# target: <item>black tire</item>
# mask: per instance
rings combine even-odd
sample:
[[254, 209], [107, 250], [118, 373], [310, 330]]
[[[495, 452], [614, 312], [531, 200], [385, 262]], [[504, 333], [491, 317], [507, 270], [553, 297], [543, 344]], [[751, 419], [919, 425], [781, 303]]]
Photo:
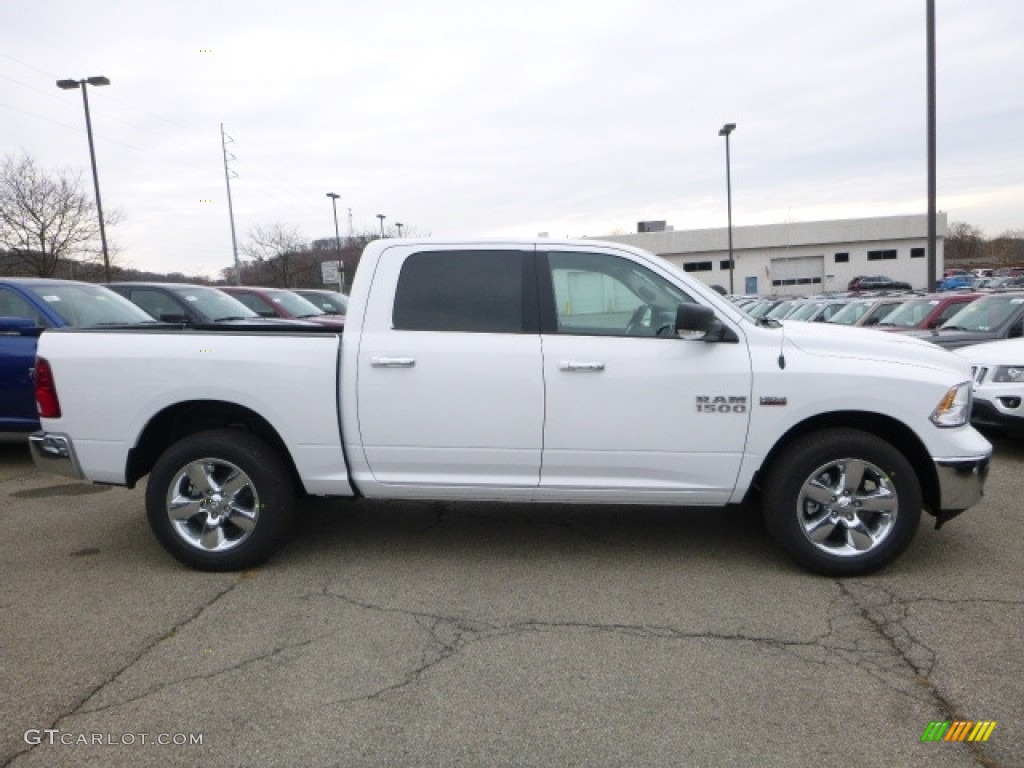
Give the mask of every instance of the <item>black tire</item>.
[[157, 461], [151, 473], [146, 491], [147, 516], [151, 529], [167, 551], [184, 564], [204, 571], [229, 571], [249, 568], [262, 562], [278, 548], [288, 531], [296, 504], [292, 478], [280, 456], [260, 438], [236, 429], [216, 429], [193, 434], [170, 446]]
[[907, 458], [889, 443], [875, 435], [852, 429], [827, 429], [800, 437], [771, 462], [763, 479], [762, 510], [769, 533], [798, 563], [820, 574], [836, 577], [863, 575], [883, 568], [907, 548], [915, 534], [921, 518], [922, 498], [919, 480]]

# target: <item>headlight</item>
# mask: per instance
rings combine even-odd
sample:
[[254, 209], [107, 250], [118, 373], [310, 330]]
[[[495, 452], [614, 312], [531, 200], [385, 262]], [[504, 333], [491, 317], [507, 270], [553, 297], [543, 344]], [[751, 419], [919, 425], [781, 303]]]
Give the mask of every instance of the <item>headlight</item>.
[[1008, 383], [1024, 382], [1024, 365], [1019, 366], [1000, 366], [995, 368], [991, 381], [1001, 383]]
[[929, 419], [938, 427], [958, 427], [967, 423], [970, 415], [972, 399], [970, 382], [963, 382], [948, 391], [933, 411]]

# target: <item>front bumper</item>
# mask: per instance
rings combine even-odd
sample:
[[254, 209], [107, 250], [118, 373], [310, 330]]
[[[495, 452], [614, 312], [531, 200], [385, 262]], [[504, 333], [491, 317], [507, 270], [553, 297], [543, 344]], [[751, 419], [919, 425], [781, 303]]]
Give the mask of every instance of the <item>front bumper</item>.
[[55, 433], [37, 432], [29, 435], [29, 448], [35, 465], [41, 470], [54, 474], [65, 476], [76, 479], [84, 479], [71, 439], [65, 435]]
[[934, 460], [939, 486], [940, 509], [934, 511], [937, 522], [936, 527], [940, 527], [945, 522], [975, 504], [982, 498], [984, 485], [989, 469], [991, 455], [987, 454], [982, 456]]
[[995, 397], [993, 401], [980, 399], [975, 392], [971, 417], [971, 423], [975, 426], [995, 429], [1016, 435], [1024, 435], [1024, 405], [1018, 389], [1018, 393], [1012, 396]]

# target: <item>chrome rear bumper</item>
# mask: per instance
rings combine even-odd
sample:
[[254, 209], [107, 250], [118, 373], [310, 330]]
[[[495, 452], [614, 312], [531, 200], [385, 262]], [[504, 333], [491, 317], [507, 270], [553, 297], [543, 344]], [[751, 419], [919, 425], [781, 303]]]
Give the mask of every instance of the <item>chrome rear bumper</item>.
[[36, 467], [44, 471], [77, 479], [85, 479], [74, 451], [73, 443], [68, 436], [54, 433], [38, 432], [29, 435], [29, 448]]

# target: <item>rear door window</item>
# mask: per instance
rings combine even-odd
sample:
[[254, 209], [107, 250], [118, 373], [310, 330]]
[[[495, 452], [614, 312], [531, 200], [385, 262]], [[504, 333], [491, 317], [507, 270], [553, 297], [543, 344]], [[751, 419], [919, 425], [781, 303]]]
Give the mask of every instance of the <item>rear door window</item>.
[[403, 263], [397, 285], [392, 319], [395, 330], [488, 333], [537, 333], [535, 302], [527, 300], [528, 295], [535, 292], [535, 281], [532, 277], [532, 254], [510, 250], [462, 250], [456, 251], [424, 251], [411, 254]]

